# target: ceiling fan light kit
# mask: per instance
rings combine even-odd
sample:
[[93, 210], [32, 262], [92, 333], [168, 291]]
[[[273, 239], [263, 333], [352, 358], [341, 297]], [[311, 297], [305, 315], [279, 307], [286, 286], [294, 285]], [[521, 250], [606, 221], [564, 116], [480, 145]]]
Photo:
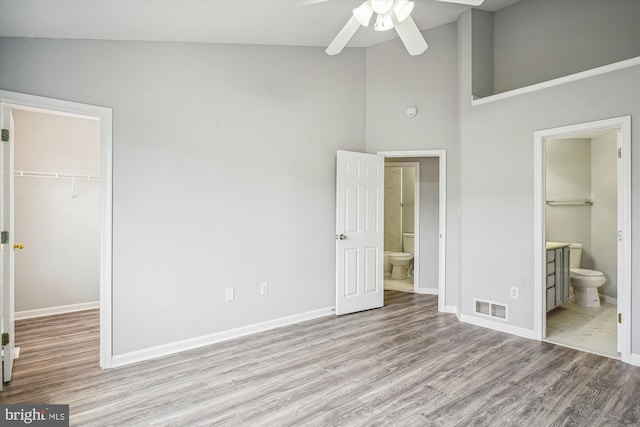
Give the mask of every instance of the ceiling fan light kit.
[[[400, 38], [410, 55], [414, 56], [422, 54], [429, 47], [419, 29], [411, 17], [415, 5], [414, 1], [406, 0], [365, 0], [359, 7], [355, 8], [349, 20], [326, 49], [327, 55], [335, 55], [341, 52], [349, 41], [361, 26], [368, 27], [374, 14], [377, 15], [373, 26], [375, 31], [385, 31], [395, 28]], [[444, 2], [476, 6], [482, 4], [484, 0], [437, 0]], [[328, 0], [297, 0], [296, 4], [300, 6], [323, 2]]]

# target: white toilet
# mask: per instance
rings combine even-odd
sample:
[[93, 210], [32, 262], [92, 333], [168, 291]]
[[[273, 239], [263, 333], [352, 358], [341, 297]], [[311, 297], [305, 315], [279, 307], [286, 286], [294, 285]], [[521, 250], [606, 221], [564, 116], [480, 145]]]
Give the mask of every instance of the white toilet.
[[575, 299], [575, 303], [587, 307], [600, 307], [600, 300], [598, 292], [598, 288], [606, 282], [606, 278], [603, 273], [599, 271], [580, 268], [581, 257], [582, 253], [583, 245], [579, 243], [572, 243], [570, 246], [570, 282], [574, 289]]
[[389, 254], [389, 259], [392, 266], [391, 277], [393, 279], [399, 280], [406, 279], [412, 270], [412, 263], [414, 256], [414, 233], [403, 233], [403, 252], [394, 252]]

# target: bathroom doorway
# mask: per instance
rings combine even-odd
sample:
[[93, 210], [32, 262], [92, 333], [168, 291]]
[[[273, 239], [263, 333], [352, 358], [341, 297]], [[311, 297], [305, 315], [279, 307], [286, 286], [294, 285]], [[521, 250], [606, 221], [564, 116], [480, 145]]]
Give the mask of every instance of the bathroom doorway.
[[536, 280], [541, 292], [536, 292], [536, 301], [540, 302], [536, 314], [540, 316], [540, 338], [548, 342], [623, 360], [629, 356], [630, 284], [630, 246], [623, 236], [630, 231], [630, 139], [628, 118], [620, 118], [536, 132]]
[[417, 276], [414, 258], [414, 266], [413, 291], [417, 293], [438, 295], [438, 310], [442, 312], [454, 312], [453, 305], [446, 304], [446, 219], [447, 215], [446, 178], [447, 174], [446, 165], [446, 150], [417, 150], [413, 151], [389, 151], [377, 153], [385, 156], [385, 162], [420, 163], [419, 182], [419, 194], [416, 202], [419, 206], [419, 213], [414, 217], [416, 221], [414, 232], [414, 256], [419, 262]]
[[395, 290], [405, 292], [414, 292], [419, 275], [419, 240], [420, 196], [420, 162], [394, 162], [386, 161], [385, 165], [384, 184], [384, 290]]

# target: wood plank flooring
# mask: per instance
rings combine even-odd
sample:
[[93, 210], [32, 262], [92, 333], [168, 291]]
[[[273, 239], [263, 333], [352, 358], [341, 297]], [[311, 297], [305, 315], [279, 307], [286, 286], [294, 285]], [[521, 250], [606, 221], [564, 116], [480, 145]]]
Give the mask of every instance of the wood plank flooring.
[[436, 296], [386, 291], [385, 308], [339, 317], [327, 317], [126, 367], [103, 371], [98, 366], [98, 312], [89, 311], [16, 322], [16, 337], [22, 353], [15, 363], [13, 379], [0, 394], [1, 403], [70, 403], [70, 425], [87, 426], [401, 426], [605, 426], [640, 425], [640, 369], [611, 359], [546, 343], [524, 339], [458, 322], [454, 315], [438, 313]]

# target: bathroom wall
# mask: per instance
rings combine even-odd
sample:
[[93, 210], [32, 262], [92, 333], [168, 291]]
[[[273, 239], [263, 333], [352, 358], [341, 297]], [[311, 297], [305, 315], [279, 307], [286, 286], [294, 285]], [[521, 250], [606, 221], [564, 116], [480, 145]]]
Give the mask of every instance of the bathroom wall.
[[384, 242], [384, 250], [399, 252], [404, 251], [402, 237], [403, 233], [414, 233], [415, 227], [415, 196], [416, 168], [404, 165], [393, 166], [398, 162], [387, 162], [385, 166], [385, 190], [384, 201], [385, 205]]
[[[99, 301], [99, 181], [76, 181], [74, 198], [71, 194], [72, 181], [68, 179], [21, 177], [15, 177], [15, 241], [25, 244], [24, 249], [15, 252], [15, 312], [19, 312]], [[27, 111], [14, 110], [15, 140], [14, 154], [16, 171], [53, 172], [73, 174], [99, 175], [100, 124], [96, 121]]]
[[[591, 198], [591, 141], [587, 139], [554, 139], [547, 141], [545, 146], [546, 178], [546, 200], [559, 201], [579, 201]], [[591, 247], [592, 209], [589, 204], [563, 206], [545, 206], [546, 226], [546, 236], [548, 241], [578, 242], [583, 244], [581, 267], [586, 268], [593, 268]]]
[[402, 168], [394, 166], [385, 166], [385, 172], [384, 213], [384, 251], [402, 252], [402, 209], [401, 205], [402, 195], [401, 187], [402, 175]]
[[416, 167], [402, 167], [402, 233], [414, 233], [415, 227], [415, 198], [416, 176]]
[[593, 269], [604, 272], [607, 282], [600, 288], [598, 292], [617, 299], [617, 161], [617, 132], [611, 131], [591, 140], [591, 189], [592, 199], [594, 203], [591, 209], [592, 222], [591, 227], [591, 252], [593, 260]]
[[616, 298], [617, 292], [617, 133], [612, 131], [592, 139], [558, 139], [546, 141], [546, 200], [572, 200], [591, 199], [594, 205], [560, 206], [545, 206], [547, 240], [555, 241], [579, 242], [584, 244], [581, 267], [601, 271], [607, 276], [607, 282], [599, 291], [605, 295]]
[[419, 278], [418, 289], [438, 290], [439, 263], [439, 158], [400, 158], [395, 161], [419, 162], [420, 166], [419, 183], [420, 181], [419, 194], [419, 234]]

